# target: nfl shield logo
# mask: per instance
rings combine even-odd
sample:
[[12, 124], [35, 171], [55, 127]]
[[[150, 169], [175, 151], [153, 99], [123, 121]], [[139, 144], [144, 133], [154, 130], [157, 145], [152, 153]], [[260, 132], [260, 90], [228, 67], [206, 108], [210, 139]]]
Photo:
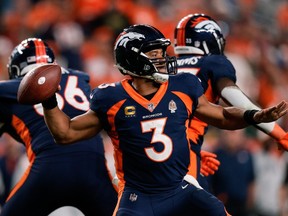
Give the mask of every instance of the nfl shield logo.
[[154, 108], [154, 104], [148, 104], [148, 109], [151, 113], [153, 111], [155, 107]]
[[132, 203], [133, 202], [137, 200], [137, 196], [134, 192], [132, 195], [131, 193], [129, 199]]

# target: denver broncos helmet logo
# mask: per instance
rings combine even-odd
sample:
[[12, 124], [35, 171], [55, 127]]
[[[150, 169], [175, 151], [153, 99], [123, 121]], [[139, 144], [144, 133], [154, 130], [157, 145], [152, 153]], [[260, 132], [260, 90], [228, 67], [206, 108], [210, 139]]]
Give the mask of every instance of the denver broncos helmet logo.
[[191, 20], [191, 27], [193, 27], [197, 29], [215, 30], [219, 30], [217, 31], [221, 32], [221, 28], [218, 25], [218, 24], [211, 20], [206, 19], [208, 18], [200, 17], [195, 18], [197, 19]]
[[128, 42], [136, 39], [139, 40], [145, 39], [145, 36], [142, 34], [134, 32], [127, 32], [129, 33], [125, 33], [120, 35], [119, 36], [116, 42], [114, 49], [116, 49], [116, 47], [121, 46], [125, 47], [125, 49]]

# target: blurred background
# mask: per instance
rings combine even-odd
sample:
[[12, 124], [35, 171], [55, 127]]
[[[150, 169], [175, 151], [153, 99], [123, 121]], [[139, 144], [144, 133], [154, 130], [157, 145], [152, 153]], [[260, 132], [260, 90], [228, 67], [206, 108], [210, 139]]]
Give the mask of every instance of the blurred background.
[[[267, 107], [288, 98], [288, 0], [282, 0], [108, 0], [0, 0], [0, 80], [8, 80], [8, 74], [6, 66], [10, 54], [13, 48], [24, 39], [31, 37], [39, 37], [46, 41], [54, 50], [58, 63], [63, 66], [85, 71], [90, 75], [92, 89], [101, 83], [118, 81], [124, 78], [114, 66], [113, 51], [113, 44], [116, 37], [124, 28], [132, 24], [141, 23], [150, 24], [161, 30], [173, 42], [174, 27], [181, 18], [190, 13], [205, 13], [218, 21], [226, 37], [226, 46], [225, 53], [237, 70], [237, 84], [243, 89], [245, 93], [262, 107]], [[211, 189], [226, 205], [228, 209], [235, 216], [288, 216], [288, 195], [287, 153], [281, 154], [277, 149], [276, 143], [263, 133], [251, 127], [244, 130], [234, 131], [219, 130], [211, 127], [204, 142], [204, 149], [215, 152], [222, 163], [216, 175], [209, 178]], [[0, 207], [4, 201], [11, 188], [22, 174], [27, 165], [26, 157], [23, 146], [14, 141], [8, 135], [3, 135], [0, 140]], [[109, 140], [103, 133], [110, 167], [113, 171], [112, 147]], [[277, 122], [288, 132], [288, 116]], [[57, 215], [81, 215], [78, 211], [72, 211]], [[173, 56], [173, 46], [167, 51]]]

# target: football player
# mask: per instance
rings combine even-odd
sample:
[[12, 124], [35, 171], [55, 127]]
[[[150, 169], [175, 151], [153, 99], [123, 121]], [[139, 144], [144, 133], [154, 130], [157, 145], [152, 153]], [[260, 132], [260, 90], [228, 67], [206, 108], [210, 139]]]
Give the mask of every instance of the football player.
[[[236, 84], [236, 74], [235, 69], [231, 63], [224, 54], [225, 40], [220, 27], [216, 21], [209, 16], [202, 14], [189, 14], [181, 19], [176, 26], [174, 34], [174, 50], [177, 57], [178, 72], [192, 73], [200, 79], [206, 98], [211, 102], [217, 104], [221, 98], [230, 105], [246, 109], [261, 109], [250, 100]], [[189, 178], [190, 175], [196, 178], [204, 188], [208, 190], [206, 181], [200, 174], [200, 160], [201, 156], [200, 152], [203, 141], [203, 137], [207, 131], [208, 124], [202, 121], [198, 118], [194, 117], [190, 124], [189, 131], [189, 135], [191, 143], [191, 158], [197, 166], [190, 166], [188, 175], [184, 178]], [[288, 150], [288, 142], [285, 131], [275, 122], [256, 124], [255, 126], [259, 129], [274, 138], [284, 150]], [[209, 173], [213, 174], [213, 170]]]
[[245, 110], [233, 107], [225, 108], [209, 103], [203, 94], [203, 89], [197, 77], [188, 73], [181, 73], [176, 76], [176, 59], [166, 55], [166, 49], [171, 43], [159, 30], [151, 26], [138, 24], [126, 28], [116, 39], [114, 50], [116, 65], [120, 72], [131, 77], [115, 83], [101, 85], [92, 91], [91, 95], [90, 108], [85, 114], [72, 118], [66, 115], [57, 105], [56, 97], [54, 96], [43, 102], [45, 121], [58, 144], [65, 145], [92, 137], [103, 129], [107, 131], [114, 146], [114, 153], [117, 175], [119, 179], [119, 199], [114, 214], [118, 216], [146, 216], [163, 215], [167, 216], [204, 215], [228, 215], [223, 204], [211, 194], [200, 188], [183, 180], [188, 170], [190, 159], [190, 150], [187, 129], [192, 116], [196, 116], [202, 120], [217, 127], [228, 129], [240, 129], [252, 124], [274, 121], [283, 115], [287, 113], [287, 104], [284, 100], [276, 106], [261, 110]]
[[[38, 216], [46, 216], [57, 208], [64, 206], [73, 206], [79, 209], [84, 215], [89, 216], [102, 215], [111, 216], [116, 205], [117, 201], [117, 192], [111, 182], [111, 177], [106, 166], [107, 164], [104, 155], [104, 147], [100, 135], [96, 136], [91, 136], [90, 139], [77, 142], [69, 146], [63, 146], [56, 144], [44, 121], [43, 114], [43, 109], [41, 104], [29, 105], [22, 105], [17, 102], [17, 92], [20, 82], [27, 72], [41, 64], [55, 64], [55, 57], [53, 51], [45, 42], [38, 38], [28, 38], [22, 42], [13, 50], [7, 66], [10, 80], [0, 82], [0, 110], [1, 134], [6, 132], [20, 142], [24, 144], [30, 164], [22, 178], [16, 185], [11, 192], [1, 212], [1, 216], [17, 216], [21, 215]], [[56, 93], [60, 108], [70, 117], [82, 114], [88, 110], [90, 89], [88, 75], [85, 73], [69, 69], [62, 68], [61, 86], [61, 90]]]

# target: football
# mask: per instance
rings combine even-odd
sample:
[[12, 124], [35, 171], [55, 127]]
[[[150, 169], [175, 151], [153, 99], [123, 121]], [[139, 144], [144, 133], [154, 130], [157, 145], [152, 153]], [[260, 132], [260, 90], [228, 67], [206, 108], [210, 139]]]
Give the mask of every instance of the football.
[[22, 79], [19, 86], [17, 94], [17, 99], [19, 103], [24, 104], [29, 104], [31, 105], [40, 103], [51, 97], [58, 89], [61, 79], [61, 67], [55, 64], [44, 64], [34, 68], [27, 73]]

